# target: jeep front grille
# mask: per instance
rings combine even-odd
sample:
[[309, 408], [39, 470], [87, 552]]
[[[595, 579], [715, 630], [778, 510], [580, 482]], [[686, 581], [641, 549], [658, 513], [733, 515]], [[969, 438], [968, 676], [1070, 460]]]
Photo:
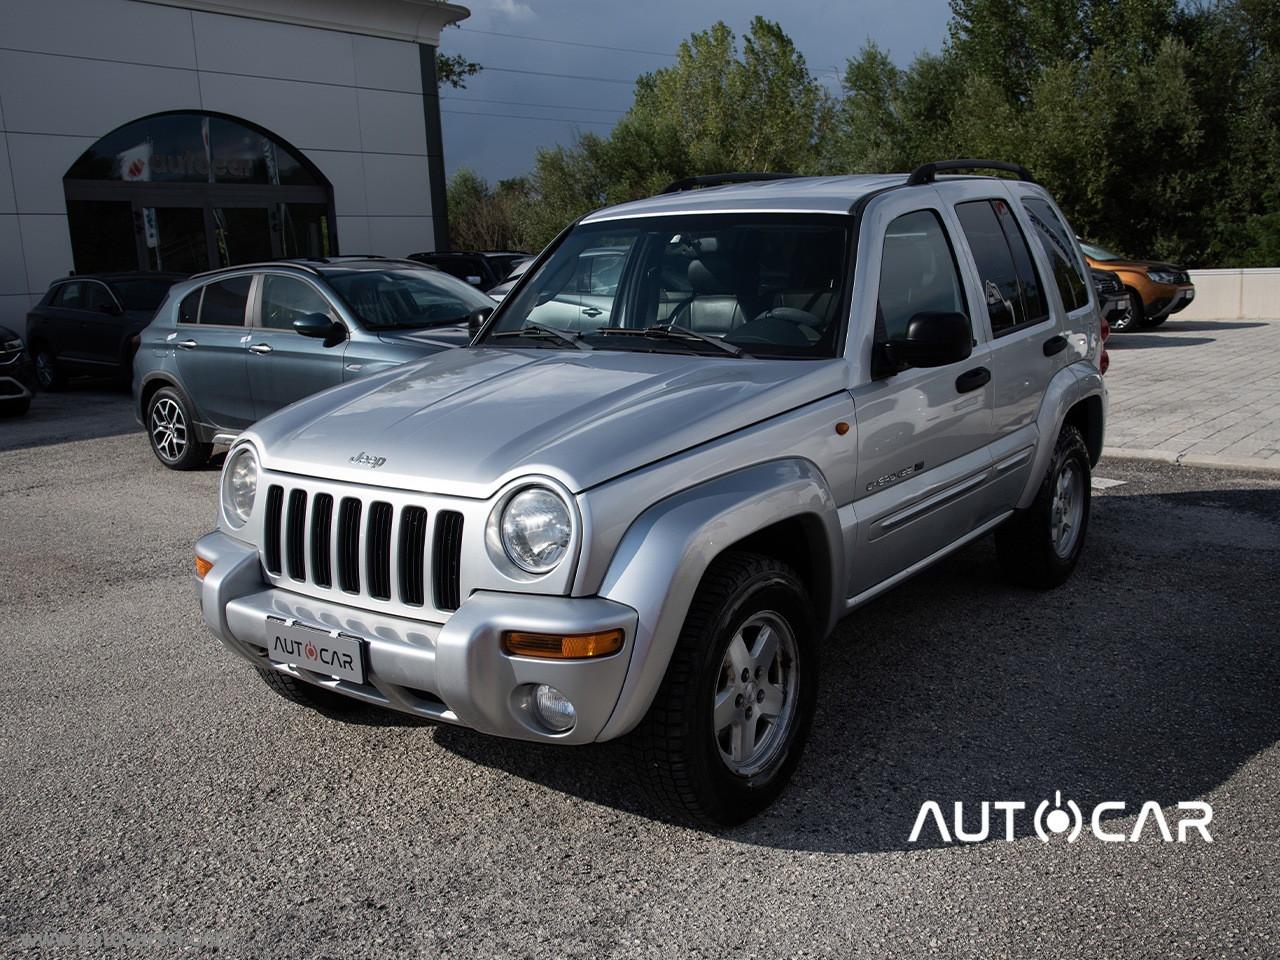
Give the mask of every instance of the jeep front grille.
[[419, 505], [392, 502], [373, 493], [361, 496], [333, 494], [273, 483], [268, 486], [263, 517], [261, 560], [268, 575], [286, 587], [297, 584], [318, 595], [332, 595], [336, 601], [378, 609], [398, 605], [425, 610], [428, 606], [428, 585], [435, 610], [446, 613], [457, 609], [461, 602], [461, 564], [463, 514], [449, 509], [430, 510]]

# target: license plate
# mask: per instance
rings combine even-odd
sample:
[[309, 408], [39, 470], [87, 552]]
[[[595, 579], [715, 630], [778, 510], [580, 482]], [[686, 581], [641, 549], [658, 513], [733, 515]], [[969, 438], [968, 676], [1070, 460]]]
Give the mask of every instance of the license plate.
[[365, 683], [364, 641], [299, 623], [286, 623], [268, 618], [266, 625], [266, 635], [269, 658], [275, 662], [296, 666], [318, 673], [357, 683]]

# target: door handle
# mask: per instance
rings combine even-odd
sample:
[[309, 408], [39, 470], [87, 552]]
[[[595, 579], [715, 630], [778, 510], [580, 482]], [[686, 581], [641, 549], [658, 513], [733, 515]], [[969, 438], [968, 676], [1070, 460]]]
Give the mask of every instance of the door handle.
[[181, 348], [190, 350], [196, 348], [198, 345], [197, 341], [190, 339], [179, 341], [177, 341], [176, 345]]
[[250, 352], [257, 354], [269, 354], [273, 349], [270, 344], [262, 343], [258, 344], [254, 344], [248, 348]]
[[989, 369], [985, 367], [979, 367], [961, 374], [956, 380], [956, 388], [958, 392], [964, 393], [979, 389], [988, 383], [991, 379], [991, 374]]
[[583, 309], [583, 315], [590, 318], [594, 318], [601, 315], [603, 312], [601, 309], [593, 307], [588, 307]]
[[1060, 352], [1067, 347], [1068, 343], [1067, 339], [1061, 335], [1056, 335], [1043, 343], [1043, 352], [1046, 357], [1052, 356]]

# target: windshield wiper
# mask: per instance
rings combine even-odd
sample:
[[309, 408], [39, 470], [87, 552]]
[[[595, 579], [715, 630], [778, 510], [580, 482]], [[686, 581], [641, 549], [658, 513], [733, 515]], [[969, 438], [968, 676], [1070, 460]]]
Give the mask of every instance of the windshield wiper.
[[602, 327], [592, 331], [593, 334], [604, 335], [621, 335], [642, 336], [649, 339], [694, 341], [709, 344], [734, 357], [751, 357], [741, 348], [717, 338], [702, 334], [689, 328], [667, 324], [658, 324], [646, 328]]
[[571, 334], [553, 327], [537, 323], [527, 323], [522, 327], [515, 330], [498, 331], [490, 335], [494, 339], [509, 337], [548, 337], [582, 350], [591, 350], [592, 346], [581, 339], [583, 333], [577, 332]]

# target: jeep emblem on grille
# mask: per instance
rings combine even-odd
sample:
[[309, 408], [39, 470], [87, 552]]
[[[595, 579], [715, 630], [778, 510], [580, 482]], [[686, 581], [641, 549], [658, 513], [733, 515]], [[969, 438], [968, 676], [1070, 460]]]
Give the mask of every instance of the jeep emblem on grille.
[[386, 461], [386, 457], [376, 457], [361, 451], [358, 455], [350, 457], [349, 461], [355, 464], [361, 465], [367, 465], [375, 469], [383, 465]]

